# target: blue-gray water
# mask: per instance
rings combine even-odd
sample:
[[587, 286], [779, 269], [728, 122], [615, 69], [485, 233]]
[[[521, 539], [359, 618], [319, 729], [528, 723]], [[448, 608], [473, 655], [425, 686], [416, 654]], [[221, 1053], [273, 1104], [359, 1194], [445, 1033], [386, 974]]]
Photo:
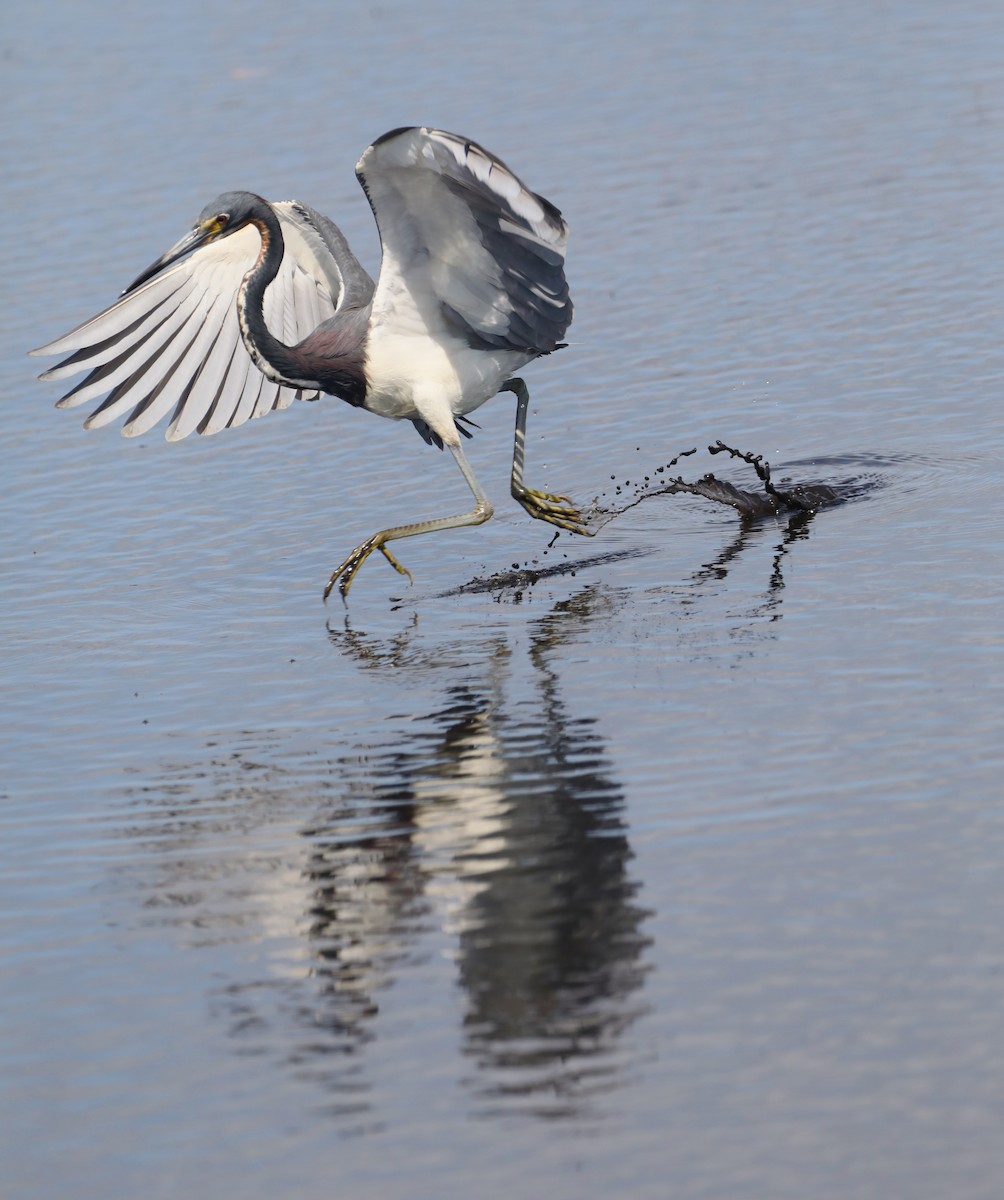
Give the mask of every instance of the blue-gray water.
[[[867, 3], [378, 4], [73, 5], [45, 0], [9, 16], [0, 39], [3, 258], [0, 342], [3, 672], [0, 844], [0, 1192], [5, 1198], [370, 1197], [981, 1198], [1004, 1191], [1003, 421], [1004, 361], [1004, 9], [994, 1]], [[454, 465], [413, 433], [333, 401], [291, 410], [209, 440], [86, 434], [24, 353], [101, 309], [225, 187], [301, 198], [336, 218], [371, 269], [379, 258], [375, 227], [352, 170], [359, 152], [386, 128], [425, 121], [478, 138], [563, 209], [572, 228], [568, 268], [577, 310], [568, 349], [530, 368], [529, 482], [622, 505], [677, 452], [720, 438], [768, 457], [778, 479], [848, 485], [855, 498], [808, 521], [770, 520], [744, 530], [731, 510], [681, 495], [646, 498], [585, 543], [532, 522], [507, 496], [512, 397], [484, 407], [470, 456], [498, 511], [489, 525], [401, 543], [414, 588], [374, 558], [355, 582], [348, 611], [319, 601], [329, 570], [376, 527], [459, 509], [467, 497]], [[750, 469], [700, 454], [673, 469], [755, 484]], [[520, 585], [511, 565], [562, 568]]]

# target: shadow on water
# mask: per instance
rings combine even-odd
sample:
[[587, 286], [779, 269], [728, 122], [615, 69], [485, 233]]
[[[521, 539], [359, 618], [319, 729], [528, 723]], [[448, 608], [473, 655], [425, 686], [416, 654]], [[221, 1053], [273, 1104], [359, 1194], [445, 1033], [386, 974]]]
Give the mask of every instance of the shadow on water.
[[[149, 907], [187, 929], [193, 946], [263, 941], [268, 970], [216, 989], [212, 1003], [242, 1053], [279, 1057], [297, 1076], [321, 1086], [330, 1113], [357, 1125], [375, 1115], [367, 1048], [385, 1034], [388, 993], [422, 977], [430, 960], [450, 959], [466, 1005], [459, 1033], [463, 1055], [473, 1067], [464, 1082], [481, 1114], [518, 1111], [548, 1118], [581, 1113], [626, 1075], [619, 1035], [644, 1011], [645, 936], [620, 789], [593, 716], [572, 713], [562, 696], [553, 651], [591, 622], [609, 619], [617, 600], [607, 589], [591, 585], [531, 624], [529, 646], [516, 654], [501, 637], [486, 642], [460, 682], [448, 680], [441, 705], [424, 717], [394, 722], [395, 736], [341, 755], [283, 766], [283, 747], [271, 735], [215, 757], [211, 765], [166, 772], [162, 786], [144, 790], [142, 805], [155, 811], [132, 831], [162, 852]], [[402, 640], [381, 641], [347, 629], [328, 634], [339, 651], [369, 670], [429, 672], [429, 665]], [[262, 833], [285, 818], [293, 849], [261, 851]], [[450, 996], [437, 999], [437, 1020], [449, 1022]], [[234, 822], [239, 824], [246, 850], [236, 851]], [[204, 844], [211, 834], [221, 843], [218, 856]]]

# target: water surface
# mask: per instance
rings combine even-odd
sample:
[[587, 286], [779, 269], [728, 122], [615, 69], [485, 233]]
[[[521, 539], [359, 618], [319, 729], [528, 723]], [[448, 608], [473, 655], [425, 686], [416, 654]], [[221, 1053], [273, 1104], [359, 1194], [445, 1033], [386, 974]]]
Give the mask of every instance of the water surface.
[[[11, 1197], [350, 1196], [998, 1197], [1004, 1184], [1002, 662], [1001, 201], [1004, 172], [1004, 16], [993, 3], [958, 5], [573, 5], [351, 9], [306, 3], [92, 12], [50, 1], [17, 15], [4, 41], [2, 398], [4, 697], [0, 896], [0, 1158]], [[498, 511], [490, 524], [402, 544], [414, 587], [373, 559], [354, 584], [349, 607], [320, 604], [321, 585], [349, 548], [380, 526], [462, 506], [465, 487], [451, 463], [403, 429], [334, 402], [303, 406], [220, 437], [179, 444], [82, 431], [23, 353], [102, 308], [224, 188], [299, 197], [335, 217], [369, 266], [377, 265], [376, 231], [351, 169], [363, 147], [387, 128], [426, 120], [482, 140], [563, 210], [571, 223], [572, 346], [532, 367], [527, 480], [619, 512], [591, 541], [558, 537], [506, 499], [513, 411], [504, 397], [483, 408], [470, 456]], [[658, 494], [659, 467], [695, 446], [672, 470], [757, 487], [751, 468], [704, 451], [717, 438], [770, 459], [776, 481], [835, 485], [846, 503], [752, 522], [698, 497]]]

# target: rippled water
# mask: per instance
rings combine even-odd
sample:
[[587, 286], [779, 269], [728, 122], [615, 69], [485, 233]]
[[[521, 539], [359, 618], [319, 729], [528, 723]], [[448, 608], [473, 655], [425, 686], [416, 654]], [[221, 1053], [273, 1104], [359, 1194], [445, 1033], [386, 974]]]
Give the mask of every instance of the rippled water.
[[[338, 8], [317, 4], [82, 9], [54, 2], [18, 12], [4, 44], [2, 397], [4, 709], [0, 787], [0, 1191], [13, 1197], [343, 1196], [997, 1197], [1004, 1185], [1004, 951], [1001, 552], [1004, 13], [987, 1], [954, 5], [552, 5]], [[319, 603], [327, 573], [364, 535], [407, 516], [454, 511], [465, 490], [453, 466], [405, 430], [334, 403], [303, 406], [220, 437], [179, 444], [84, 433], [23, 353], [102, 308], [225, 187], [296, 196], [333, 215], [372, 267], [376, 232], [351, 166], [385, 128], [431, 121], [482, 140], [563, 209], [573, 229], [568, 267], [577, 309], [570, 348], [532, 367], [527, 480], [593, 502], [606, 522], [589, 543], [543, 528], [506, 499], [512, 412], [504, 398], [485, 407], [469, 454], [498, 511], [488, 526], [405, 542], [414, 587], [372, 560], [354, 585], [348, 609]], [[733, 509], [666, 489], [671, 474], [763, 492], [751, 466], [705, 450], [718, 439], [769, 459], [777, 486], [832, 487], [837, 504], [745, 522]]]

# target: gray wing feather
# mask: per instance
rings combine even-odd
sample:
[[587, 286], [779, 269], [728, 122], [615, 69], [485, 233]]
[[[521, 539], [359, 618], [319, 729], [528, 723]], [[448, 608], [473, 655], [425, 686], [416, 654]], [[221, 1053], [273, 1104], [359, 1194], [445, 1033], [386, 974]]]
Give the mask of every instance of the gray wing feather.
[[395, 318], [395, 301], [404, 286], [420, 309], [436, 303], [444, 320], [473, 346], [539, 355], [554, 350], [572, 319], [572, 307], [563, 268], [568, 226], [554, 206], [528, 189], [501, 161], [473, 142], [441, 130], [415, 128], [392, 131], [366, 149], [356, 169], [379, 226], [384, 257], [374, 302], [374, 319], [391, 324]]
[[373, 296], [374, 282], [356, 258], [342, 232], [333, 221], [299, 201], [277, 203], [276, 208], [290, 223], [294, 223], [316, 259], [324, 263], [339, 285], [331, 292], [335, 299], [336, 311], [348, 307], [363, 307], [369, 304]]

